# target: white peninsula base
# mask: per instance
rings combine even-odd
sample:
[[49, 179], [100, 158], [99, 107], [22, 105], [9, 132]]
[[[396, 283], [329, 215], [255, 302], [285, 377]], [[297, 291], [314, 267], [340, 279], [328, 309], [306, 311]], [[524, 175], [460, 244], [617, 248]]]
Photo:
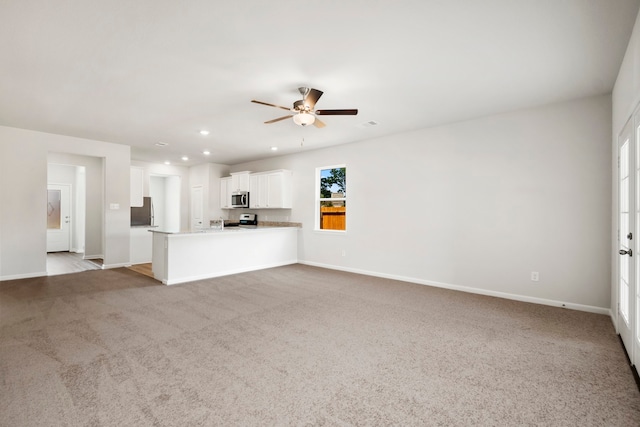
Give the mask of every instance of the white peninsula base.
[[173, 233], [153, 230], [152, 269], [155, 278], [164, 284], [169, 285], [262, 269], [297, 263], [298, 227], [266, 227], [253, 229], [239, 228], [201, 232], [185, 232]]

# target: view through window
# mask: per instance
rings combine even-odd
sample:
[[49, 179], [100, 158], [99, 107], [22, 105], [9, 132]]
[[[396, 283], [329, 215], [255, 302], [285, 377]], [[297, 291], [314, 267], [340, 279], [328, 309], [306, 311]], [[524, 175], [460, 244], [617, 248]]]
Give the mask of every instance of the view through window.
[[317, 194], [318, 217], [317, 228], [321, 230], [335, 230], [346, 231], [346, 199], [347, 195], [346, 190], [346, 166], [343, 165], [328, 167], [318, 168], [318, 176], [319, 190]]

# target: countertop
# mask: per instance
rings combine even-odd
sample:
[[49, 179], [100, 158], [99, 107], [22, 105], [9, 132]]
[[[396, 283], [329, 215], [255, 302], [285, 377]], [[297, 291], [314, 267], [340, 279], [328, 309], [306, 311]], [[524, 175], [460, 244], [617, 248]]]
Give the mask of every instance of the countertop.
[[150, 229], [148, 232], [171, 235], [183, 235], [206, 234], [226, 234], [250, 232], [261, 231], [284, 229], [295, 229], [298, 227], [261, 226], [233, 226], [227, 227], [221, 230], [217, 228], [209, 228], [196, 231], [170, 231], [159, 229]]

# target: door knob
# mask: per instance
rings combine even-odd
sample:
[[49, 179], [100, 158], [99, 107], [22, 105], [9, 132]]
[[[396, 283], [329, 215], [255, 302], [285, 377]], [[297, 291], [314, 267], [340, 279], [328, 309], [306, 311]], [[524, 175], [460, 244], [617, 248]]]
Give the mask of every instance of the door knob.
[[619, 249], [619, 254], [622, 255], [627, 255], [632, 256], [632, 249], [627, 250], [621, 249], [620, 251]]

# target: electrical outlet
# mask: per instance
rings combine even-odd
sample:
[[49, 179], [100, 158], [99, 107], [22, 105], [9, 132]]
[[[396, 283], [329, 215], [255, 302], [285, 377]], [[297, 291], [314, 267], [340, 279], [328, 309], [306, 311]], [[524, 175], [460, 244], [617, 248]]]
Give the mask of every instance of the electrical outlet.
[[538, 282], [539, 280], [539, 272], [533, 271], [535, 272], [531, 272], [531, 281]]
[[346, 255], [346, 250], [344, 249], [342, 249], [342, 256], [345, 257]]

